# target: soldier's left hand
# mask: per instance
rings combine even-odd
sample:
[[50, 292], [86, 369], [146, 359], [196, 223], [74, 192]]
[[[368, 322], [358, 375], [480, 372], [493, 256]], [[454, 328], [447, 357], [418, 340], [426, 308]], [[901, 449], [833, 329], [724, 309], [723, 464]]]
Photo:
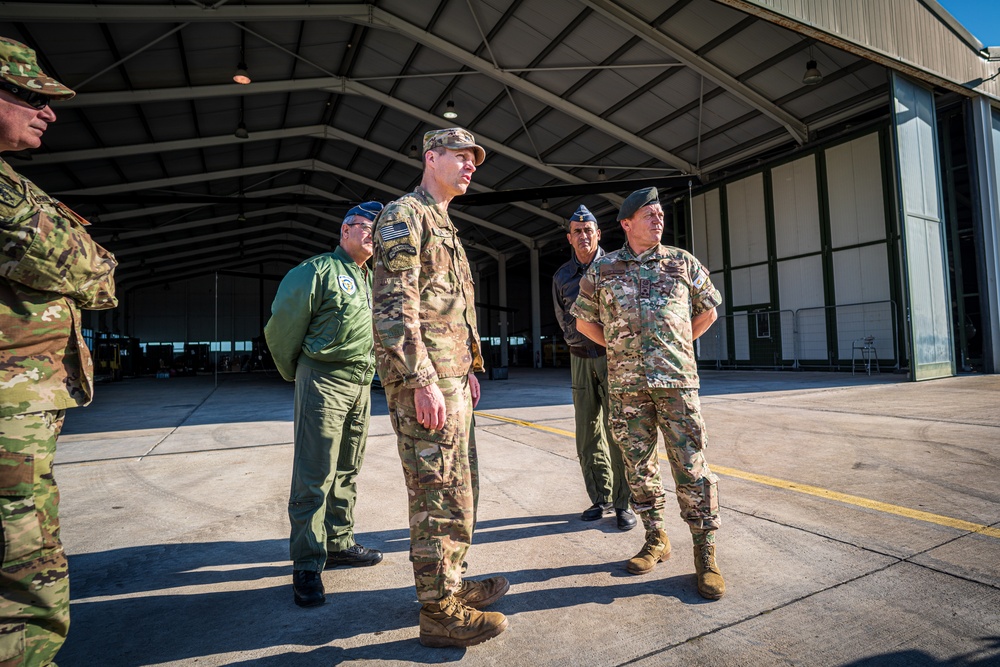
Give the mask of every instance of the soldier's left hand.
[[469, 373], [469, 386], [474, 408], [475, 408], [479, 401], [481, 394], [481, 387], [478, 379], [473, 373]]

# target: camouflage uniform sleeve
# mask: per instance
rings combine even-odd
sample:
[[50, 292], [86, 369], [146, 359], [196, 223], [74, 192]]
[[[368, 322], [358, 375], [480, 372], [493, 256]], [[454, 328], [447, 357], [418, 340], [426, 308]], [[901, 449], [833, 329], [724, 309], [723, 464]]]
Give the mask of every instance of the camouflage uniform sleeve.
[[594, 262], [588, 269], [580, 282], [580, 290], [577, 298], [569, 313], [574, 317], [587, 322], [601, 323], [598, 301], [596, 291], [596, 285], [598, 281], [598, 263]]
[[438, 376], [429, 356], [422, 337], [420, 314], [421, 296], [419, 284], [421, 269], [420, 256], [425, 228], [422, 215], [410, 203], [397, 201], [388, 205], [378, 219], [373, 237], [376, 261], [374, 276], [373, 301], [374, 332], [384, 350], [387, 361], [403, 377], [403, 385], [411, 389], [437, 383]]
[[688, 255], [688, 272], [691, 282], [691, 300], [693, 317], [713, 309], [722, 303], [721, 294], [713, 285], [709, 277], [709, 271], [692, 255]]
[[70, 297], [82, 308], [98, 310], [117, 306], [113, 273], [117, 262], [112, 254], [93, 241], [85, 228], [88, 223], [65, 205], [47, 198], [48, 203], [42, 206], [33, 200], [36, 193], [44, 195], [28, 182], [20, 178], [14, 179], [8, 167], [0, 169], [0, 276], [34, 290], [57, 293]]
[[268, 347], [276, 367], [283, 378], [288, 381], [294, 381], [297, 363], [308, 328], [312, 318], [317, 295], [317, 283], [315, 267], [312, 263], [304, 263], [289, 271], [280, 283], [271, 309], [272, 315], [265, 327], [264, 332]]

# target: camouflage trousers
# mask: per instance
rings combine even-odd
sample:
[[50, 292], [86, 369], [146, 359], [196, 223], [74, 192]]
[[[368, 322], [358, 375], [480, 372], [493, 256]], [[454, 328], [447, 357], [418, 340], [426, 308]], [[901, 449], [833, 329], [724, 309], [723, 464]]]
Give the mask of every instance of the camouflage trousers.
[[717, 478], [710, 470], [704, 454], [707, 441], [705, 425], [701, 415], [699, 395], [697, 389], [649, 389], [638, 392], [628, 392], [612, 395], [610, 424], [615, 438], [622, 446], [635, 509], [647, 531], [664, 528], [665, 492], [662, 485], [657, 447], [657, 426], [662, 431], [682, 517], [689, 525], [695, 544], [714, 542], [714, 531], [720, 527]]
[[59, 537], [58, 508], [59, 494], [53, 474], [56, 439], [63, 426], [65, 411], [59, 410], [0, 417], [0, 519], [2, 526], [0, 585], [0, 667], [33, 667], [51, 664], [64, 641], [69, 629], [69, 588], [68, 565]]
[[445, 399], [447, 420], [442, 430], [428, 430], [417, 422], [413, 390], [395, 382], [385, 386], [390, 419], [394, 428], [408, 496], [411, 558], [418, 601], [431, 602], [447, 596], [461, 588], [462, 565], [473, 538], [478, 500], [478, 459], [476, 453], [472, 404], [467, 376], [440, 378], [437, 383]]

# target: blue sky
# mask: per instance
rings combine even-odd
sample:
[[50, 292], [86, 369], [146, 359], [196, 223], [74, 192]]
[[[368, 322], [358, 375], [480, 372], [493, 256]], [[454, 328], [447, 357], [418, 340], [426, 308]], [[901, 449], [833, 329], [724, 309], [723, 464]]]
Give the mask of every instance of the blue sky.
[[938, 0], [938, 2], [981, 42], [986, 46], [1000, 46], [1000, 0]]

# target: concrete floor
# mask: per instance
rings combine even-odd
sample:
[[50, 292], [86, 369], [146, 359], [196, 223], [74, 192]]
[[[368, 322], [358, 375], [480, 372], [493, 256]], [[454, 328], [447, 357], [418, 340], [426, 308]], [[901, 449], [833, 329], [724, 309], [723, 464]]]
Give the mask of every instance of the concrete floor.
[[418, 642], [403, 479], [382, 392], [373, 393], [373, 415], [357, 510], [357, 541], [385, 551], [385, 562], [372, 568], [326, 571], [327, 605], [306, 611], [292, 604], [285, 514], [290, 467], [292, 386], [275, 377], [235, 375], [213, 378], [138, 379], [99, 387], [94, 406], [70, 411], [59, 447], [57, 475], [62, 492], [62, 532], [72, 570], [72, 631], [59, 660], [60, 666], [217, 665], [386, 665], [454, 663], [473, 665], [1000, 665], [1000, 376], [973, 376], [919, 383], [905, 382], [901, 376], [755, 372], [704, 372], [702, 400], [711, 440], [707, 458], [719, 474], [724, 523], [717, 549], [729, 592], [721, 601], [707, 602], [696, 593], [687, 527], [673, 511], [668, 526], [674, 556], [646, 577], [631, 576], [622, 565], [642, 545], [643, 531], [618, 532], [612, 518], [585, 524], [577, 516], [588, 504], [570, 437], [573, 423], [568, 370], [512, 370], [508, 381], [484, 382], [480, 412], [536, 423], [549, 430], [477, 416], [482, 478], [481, 519], [469, 560], [471, 577], [505, 574], [512, 589], [495, 607], [511, 619], [507, 633], [471, 649], [425, 649]]

